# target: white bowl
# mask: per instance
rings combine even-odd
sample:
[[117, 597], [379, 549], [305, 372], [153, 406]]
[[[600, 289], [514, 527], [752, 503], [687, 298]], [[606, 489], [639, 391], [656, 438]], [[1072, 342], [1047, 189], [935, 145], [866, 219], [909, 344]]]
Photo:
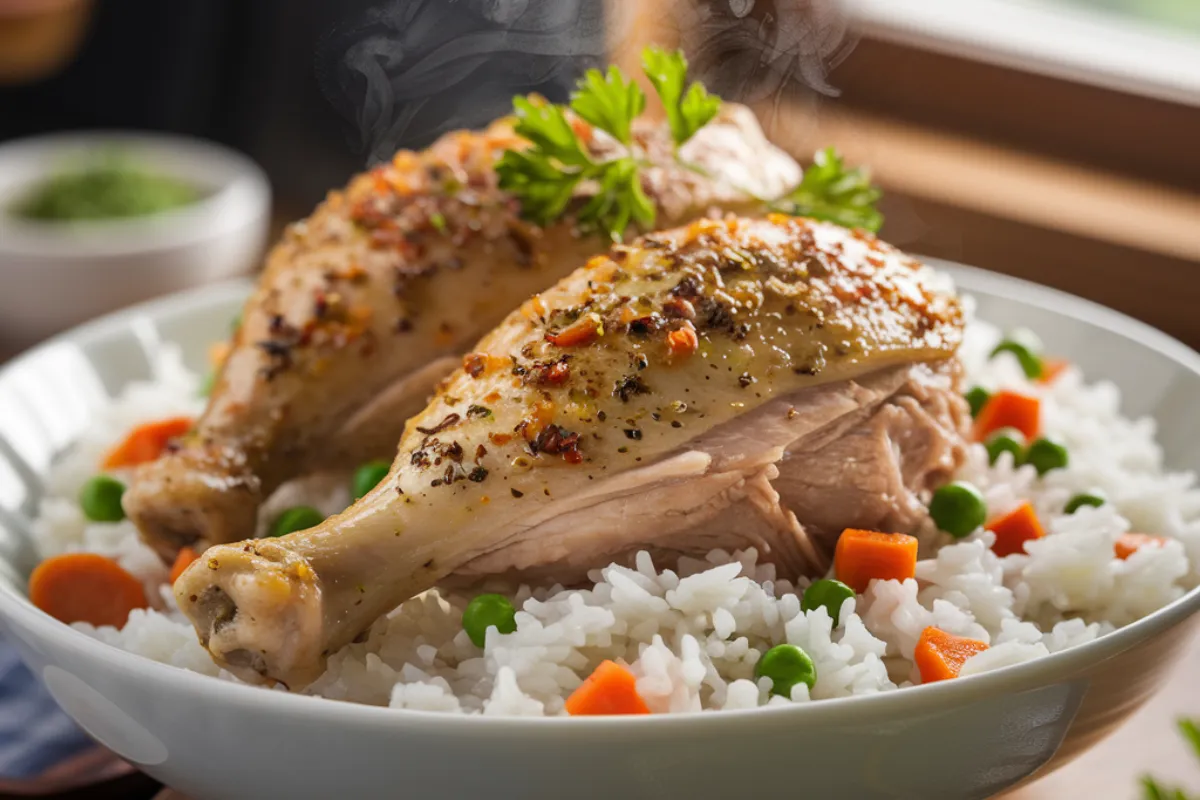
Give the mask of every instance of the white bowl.
[[[249, 158], [214, 143], [171, 135], [116, 132], [85, 132], [42, 136], [0, 144], [0, 340], [5, 346], [24, 345], [109, 311], [153, 297], [246, 273], [261, 256], [270, 221], [270, 187], [264, 172]], [[141, 218], [64, 223], [21, 220], [6, 211], [14, 200], [67, 163], [112, 146], [150, 170], [182, 179], [200, 188], [204, 196], [188, 206]]]
[[[995, 672], [895, 692], [748, 711], [642, 717], [518, 719], [453, 716], [353, 705], [233, 684], [153, 662], [112, 648], [53, 620], [32, 606], [24, 595], [24, 580], [34, 560], [26, 533], [43, 475], [56, 455], [89, 424], [95, 408], [130, 379], [149, 376], [147, 345], [159, 337], [181, 343], [192, 366], [202, 365], [205, 344], [220, 336], [248, 287], [241, 283], [195, 291], [107, 317], [39, 347], [0, 372], [0, 507], [0, 616], [22, 654], [59, 703], [93, 736], [157, 778], [199, 800], [278, 797], [727, 798], [770, 793], [822, 798], [983, 798], [1070, 760], [1110, 731], [1153, 693], [1188, 641], [1189, 620], [1200, 607], [1200, 589], [1129, 626], [1087, 644]], [[1169, 467], [1200, 467], [1200, 355], [1141, 323], [1071, 296], [979, 271], [954, 268], [959, 285], [978, 299], [980, 316], [1005, 327], [1027, 326], [1038, 331], [1053, 352], [1072, 358], [1092, 378], [1110, 378], [1122, 385], [1127, 413], [1157, 417]]]

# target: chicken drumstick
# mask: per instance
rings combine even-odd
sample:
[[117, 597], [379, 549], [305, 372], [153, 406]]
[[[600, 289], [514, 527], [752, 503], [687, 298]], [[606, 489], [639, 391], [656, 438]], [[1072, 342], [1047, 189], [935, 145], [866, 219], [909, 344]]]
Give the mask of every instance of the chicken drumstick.
[[705, 220], [616, 247], [526, 303], [474, 347], [424, 410], [408, 422], [390, 476], [354, 506], [310, 530], [279, 538], [214, 547], [175, 583], [176, 597], [214, 658], [246, 679], [277, 679], [296, 689], [319, 676], [325, 656], [350, 641], [398, 603], [437, 584], [494, 573], [567, 580], [644, 548], [667, 555], [755, 545], [788, 576], [825, 570], [837, 537], [846, 526], [921, 533], [929, 527], [923, 500], [962, 462], [967, 412], [957, 389], [962, 316], [957, 298], [933, 271], [865, 233], [803, 219], [774, 216], [766, 220]]
[[[345, 466], [392, 455], [406, 419], [423, 407], [437, 382], [458, 363], [458, 356], [520, 302], [569, 272], [600, 247], [597, 237], [580, 235], [569, 218], [541, 229], [520, 219], [516, 200], [498, 188], [495, 163], [504, 151], [528, 145], [513, 134], [511, 120], [501, 120], [482, 133], [458, 132], [445, 136], [424, 153], [400, 152], [391, 163], [356, 178], [344, 193], [333, 193], [309, 219], [292, 226], [271, 254], [256, 291], [245, 306], [243, 320], [205, 413], [177, 451], [140, 469], [124, 499], [125, 508], [146, 541], [169, 562], [183, 545], [197, 549], [254, 535], [258, 507], [281, 482], [321, 467]], [[756, 214], [763, 198], [778, 197], [800, 178], [799, 165], [767, 141], [749, 109], [728, 103], [675, 154], [668, 127], [637, 119], [633, 139], [649, 164], [641, 172], [644, 188], [664, 225], [679, 224], [717, 210]], [[576, 125], [598, 159], [614, 145], [577, 120]]]

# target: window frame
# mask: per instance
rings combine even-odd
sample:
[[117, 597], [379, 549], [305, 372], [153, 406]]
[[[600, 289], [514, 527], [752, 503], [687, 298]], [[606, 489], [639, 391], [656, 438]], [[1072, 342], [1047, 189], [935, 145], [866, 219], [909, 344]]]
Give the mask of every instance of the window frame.
[[1041, 0], [845, 0], [846, 8], [859, 32], [880, 40], [1123, 92], [1191, 106], [1200, 106], [1200, 38], [1134, 18]]

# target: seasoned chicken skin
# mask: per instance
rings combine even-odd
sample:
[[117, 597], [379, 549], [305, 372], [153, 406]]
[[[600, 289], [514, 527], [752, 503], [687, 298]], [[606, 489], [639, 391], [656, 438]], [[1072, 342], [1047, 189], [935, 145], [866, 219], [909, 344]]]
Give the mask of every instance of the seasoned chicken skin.
[[389, 477], [358, 503], [307, 532], [212, 548], [174, 584], [179, 603], [215, 659], [247, 679], [276, 679], [296, 688], [316, 678], [326, 655], [348, 642], [400, 602], [439, 583], [498, 573], [542, 574], [563, 582], [644, 547], [658, 552], [703, 553], [716, 546], [756, 546], [787, 575], [824, 572], [837, 536], [847, 526], [918, 532], [928, 525], [923, 500], [961, 464], [966, 413], [956, 388], [962, 316], [958, 300], [935, 273], [868, 234], [808, 220], [773, 216], [766, 220], [706, 220], [615, 247], [514, 312], [468, 354], [425, 409], [408, 423]]
[[[371, 458], [392, 457], [405, 420], [423, 407], [437, 382], [458, 364], [460, 354], [522, 301], [569, 272], [601, 248], [598, 238], [580, 234], [569, 219], [543, 229], [521, 220], [516, 201], [498, 188], [494, 165], [504, 150], [526, 146], [512, 131], [511, 120], [501, 120], [482, 133], [451, 133], [422, 153], [400, 152], [392, 163], [355, 178], [344, 193], [332, 193], [309, 219], [291, 227], [270, 255], [208, 405], [195, 430], [173, 453], [139, 470], [125, 498], [125, 508], [147, 542], [169, 561], [182, 546], [202, 547], [253, 536], [259, 504], [283, 481], [319, 468], [355, 465]], [[730, 103], [675, 154], [666, 125], [635, 122], [635, 141], [651, 165], [643, 171], [644, 187], [665, 227], [715, 211], [757, 212], [763, 198], [778, 197], [799, 179], [799, 166], [765, 139], [751, 111]], [[576, 121], [596, 157], [606, 157], [614, 143]]]

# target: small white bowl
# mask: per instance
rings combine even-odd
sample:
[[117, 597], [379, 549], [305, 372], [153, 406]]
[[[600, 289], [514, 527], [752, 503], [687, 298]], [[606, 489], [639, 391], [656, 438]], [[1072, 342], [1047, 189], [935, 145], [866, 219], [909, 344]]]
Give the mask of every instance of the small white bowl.
[[[145, 299], [245, 273], [256, 263], [262, 252], [270, 221], [270, 187], [265, 174], [251, 159], [217, 144], [173, 135], [101, 131], [41, 136], [0, 145], [0, 340], [6, 349], [31, 343], [87, 319]], [[203, 193], [196, 203], [140, 218], [75, 222], [40, 222], [20, 219], [8, 211], [14, 202], [41, 181], [73, 163], [112, 147], [141, 167], [194, 184]]]

